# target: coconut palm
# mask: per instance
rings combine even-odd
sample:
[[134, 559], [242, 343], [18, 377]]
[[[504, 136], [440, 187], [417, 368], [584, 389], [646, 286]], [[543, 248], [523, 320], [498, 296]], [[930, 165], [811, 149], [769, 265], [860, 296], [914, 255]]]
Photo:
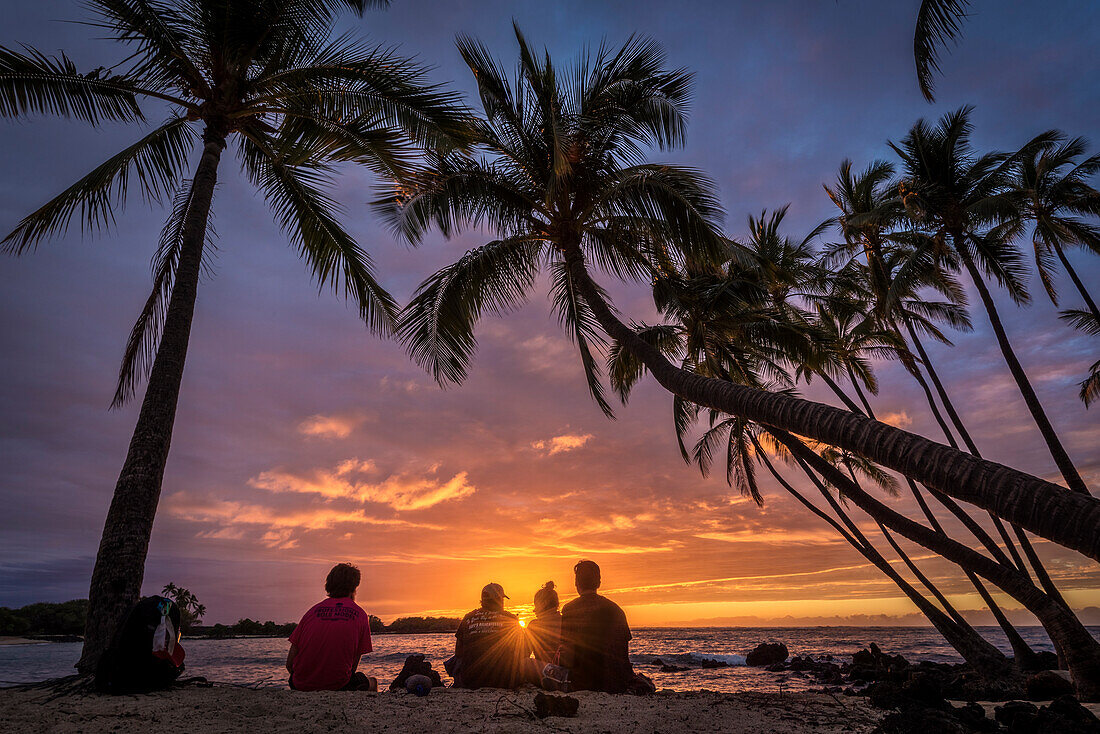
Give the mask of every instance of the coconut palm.
[[[846, 410], [694, 373], [674, 364], [619, 317], [589, 270], [590, 260], [615, 275], [651, 278], [679, 260], [689, 265], [722, 256], [715, 246], [718, 209], [709, 181], [696, 172], [675, 166], [642, 164], [640, 145], [678, 143], [682, 136], [689, 75], [665, 70], [661, 54], [647, 42], [633, 41], [617, 53], [602, 50], [567, 73], [559, 73], [548, 54], [536, 57], [518, 33], [521, 51], [516, 89], [480, 44], [463, 38], [458, 46], [477, 79], [484, 115], [478, 134], [483, 157], [446, 156], [378, 203], [398, 233], [415, 242], [434, 224], [447, 235], [466, 228], [487, 228], [495, 239], [427, 279], [404, 313], [400, 330], [414, 358], [445, 383], [463, 378], [476, 345], [474, 326], [483, 313], [501, 313], [519, 304], [534, 285], [536, 273], [544, 265], [558, 284], [559, 312], [585, 346], [602, 333], [621, 344], [664, 388], [682, 400], [848, 450], [960, 500], [974, 504], [1092, 558], [1100, 558], [1100, 501], [1019, 471], [978, 458]], [[1025, 579], [977, 553], [883, 507], [876, 518], [902, 536], [933, 548], [952, 561], [972, 564], [977, 573], [1029, 600], [1025, 603], [1053, 619], [1044, 596]], [[589, 377], [596, 375], [594, 360], [581, 354]]]
[[975, 154], [970, 141], [972, 126], [969, 121], [971, 106], [944, 115], [935, 127], [920, 119], [900, 142], [891, 146], [904, 162], [906, 179], [899, 186], [903, 203], [912, 218], [931, 232], [932, 241], [942, 247], [950, 246], [968, 274], [979, 295], [1005, 360], [1027, 406], [1068, 486], [1074, 491], [1087, 494], [1088, 489], [1061, 442], [1011, 344], [981, 271], [998, 281], [1016, 303], [1027, 303], [1029, 296], [1023, 282], [1024, 274], [1020, 254], [1010, 241], [1018, 226], [1018, 208], [1010, 184], [1017, 157], [999, 153]]
[[956, 41], [961, 34], [961, 23], [966, 18], [970, 0], [922, 0], [917, 16], [914, 35], [914, 56], [919, 87], [926, 100], [930, 102], [934, 101], [934, 77], [940, 70], [940, 52], [947, 43]]
[[[342, 227], [328, 188], [337, 164], [356, 161], [390, 177], [406, 174], [417, 145], [445, 145], [461, 131], [466, 117], [453, 96], [427, 84], [423, 68], [385, 49], [371, 47], [351, 36], [329, 37], [337, 13], [387, 5], [387, 0], [260, 0], [248, 4], [216, 0], [89, 0], [93, 25], [128, 48], [126, 58], [112, 67], [81, 74], [67, 57], [0, 48], [0, 114], [10, 117], [46, 114], [78, 119], [95, 127], [111, 122], [143, 123], [150, 114], [168, 117], [22, 221], [3, 241], [4, 250], [18, 255], [65, 231], [75, 218], [90, 231], [107, 227], [132, 185], [154, 203], [175, 195], [154, 262], [154, 288], [131, 334], [118, 380], [115, 405], [130, 397], [143, 374], [149, 382], [107, 518], [91, 582], [85, 646], [78, 668], [90, 673], [122, 614], [138, 597], [179, 395], [214, 191], [223, 150], [233, 141], [241, 164], [320, 285], [344, 292], [373, 333], [389, 333], [395, 320], [396, 304], [377, 281], [369, 256]], [[190, 179], [186, 174], [195, 147], [202, 152]]]
[[1100, 255], [1100, 227], [1073, 215], [1095, 216], [1100, 213], [1100, 193], [1085, 182], [1100, 169], [1100, 154], [1080, 160], [1086, 153], [1087, 145], [1082, 138], [1069, 139], [1061, 132], [1043, 135], [1038, 144], [1024, 146], [1015, 185], [1018, 190], [1024, 215], [1032, 224], [1031, 238], [1034, 249], [1037, 272], [1052, 303], [1058, 305], [1054, 279], [1052, 256], [1056, 256], [1084, 301], [1093, 318], [1100, 322], [1100, 310], [1066, 255], [1066, 250], [1079, 247]]

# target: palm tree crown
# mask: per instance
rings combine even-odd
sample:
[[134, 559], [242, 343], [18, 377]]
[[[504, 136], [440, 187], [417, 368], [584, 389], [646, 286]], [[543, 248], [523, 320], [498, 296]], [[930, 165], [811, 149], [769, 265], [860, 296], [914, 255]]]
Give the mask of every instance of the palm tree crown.
[[463, 36], [457, 48], [477, 80], [484, 117], [475, 126], [476, 157], [459, 152], [439, 156], [429, 170], [414, 177], [377, 203], [397, 233], [415, 242], [434, 224], [447, 236], [464, 227], [487, 226], [496, 237], [425, 280], [404, 313], [399, 331], [414, 359], [442, 382], [463, 380], [476, 343], [473, 326], [484, 312], [501, 313], [517, 306], [531, 290], [538, 272], [548, 268], [555, 311], [578, 347], [591, 394], [605, 413], [611, 415], [593, 348], [605, 342], [588, 305], [579, 296], [563, 255], [566, 247], [578, 246], [608, 272], [623, 278], [646, 279], [682, 260], [706, 258], [722, 247], [714, 229], [721, 213], [710, 179], [687, 167], [643, 162], [646, 147], [670, 148], [682, 144], [692, 76], [686, 70], [666, 70], [663, 51], [651, 41], [634, 37], [616, 51], [602, 45], [594, 55], [585, 54], [569, 69], [558, 69], [548, 55], [534, 52], [516, 27], [520, 56], [516, 78], [511, 81], [481, 43]]

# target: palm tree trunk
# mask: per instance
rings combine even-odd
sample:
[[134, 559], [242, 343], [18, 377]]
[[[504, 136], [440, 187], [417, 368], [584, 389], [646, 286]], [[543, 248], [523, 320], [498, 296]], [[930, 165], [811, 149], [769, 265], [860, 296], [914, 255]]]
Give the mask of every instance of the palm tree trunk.
[[1054, 248], [1061, 262], [1086, 304], [1098, 324], [1100, 324], [1100, 310], [1073, 268], [1061, 247], [1055, 242]]
[[860, 387], [856, 375], [849, 365], [847, 370], [848, 372], [849, 378], [858, 397], [864, 407], [865, 415], [874, 420], [877, 420], [867, 398]]
[[[785, 431], [770, 430], [771, 435], [797, 457], [808, 464], [849, 499], [876, 520], [909, 539], [992, 582], [1037, 616], [1055, 644], [1065, 652], [1067, 665], [1079, 697], [1086, 701], [1100, 701], [1100, 644], [1069, 609], [1036, 587], [1028, 577], [1013, 567], [997, 563], [964, 545], [913, 521], [877, 501], [852, 482], [841, 472], [819, 456], [801, 441]], [[1062, 493], [1068, 496], [1077, 496], [1062, 489]]]
[[1015, 380], [1027, 406], [1047, 444], [1048, 448], [1070, 489], [1083, 494], [1089, 494], [1088, 489], [1061, 443], [1011, 345], [1000, 319], [994, 303], [981, 275], [966, 248], [962, 246], [961, 238], [956, 238], [957, 244], [956, 248], [980, 296], [1006, 362]]
[[[1029, 667], [1036, 656], [986, 589], [978, 577], [968, 570], [962, 569], [998, 622], [1010, 643], [1017, 662], [1022, 667]], [[989, 536], [957, 503], [940, 493], [937, 497], [943, 505], [953, 512], [998, 561], [1007, 564], [1008, 560]], [[965, 620], [931, 583], [902, 550], [885, 528], [880, 524], [883, 535], [914, 574], [956, 621], [965, 624]], [[904, 477], [920, 508], [932, 527], [940, 533], [945, 532], [912, 479]], [[870, 405], [860, 393], [870, 417], [874, 418]], [[850, 378], [855, 386], [855, 375], [850, 372]]]
[[1043, 537], [1100, 561], [1100, 499], [1072, 492], [1034, 476], [952, 449], [917, 435], [838, 408], [699, 375], [676, 367], [614, 315], [588, 273], [579, 243], [561, 243], [573, 283], [606, 333], [635, 355], [666, 390], [695, 404], [795, 433], [863, 455], [873, 461], [960, 500], [988, 510]]
[[[827, 522], [854, 548], [885, 575], [892, 580], [959, 654], [977, 670], [990, 674], [1005, 674], [1008, 666], [1004, 656], [968, 626], [964, 628], [931, 603], [894, 570], [890, 563], [860, 534], [858, 539], [842, 527], [831, 517], [804, 497], [780, 474], [767, 457], [766, 453], [754, 437], [753, 442], [759, 456], [774, 478], [793, 496], [813, 513]], [[858, 528], [834, 501], [830, 501], [830, 505], [849, 529], [859, 533]], [[816, 482], [816, 478], [802, 465], [803, 470]], [[826, 492], [826, 499], [831, 499]]]
[[191, 206], [186, 216], [174, 285], [166, 314], [163, 331], [136, 425], [107, 516], [91, 580], [83, 652], [77, 667], [81, 674], [93, 673], [114, 632], [124, 615], [140, 596], [146, 557], [169, 449], [193, 316], [208, 218], [216, 182], [218, 165], [226, 137], [213, 132], [208, 128], [203, 137], [205, 145], [193, 181]]

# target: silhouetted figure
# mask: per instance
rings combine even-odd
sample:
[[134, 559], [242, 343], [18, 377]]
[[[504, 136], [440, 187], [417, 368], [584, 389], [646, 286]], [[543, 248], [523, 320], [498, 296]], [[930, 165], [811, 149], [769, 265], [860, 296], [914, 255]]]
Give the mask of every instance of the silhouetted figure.
[[582, 560], [574, 568], [578, 597], [565, 605], [561, 611], [562, 665], [570, 670], [569, 680], [574, 690], [590, 690], [619, 693], [631, 690], [636, 677], [628, 657], [628, 645], [631, 635], [624, 612], [618, 605], [597, 593], [601, 583], [600, 568], [594, 561]]
[[559, 664], [562, 617], [559, 611], [559, 598], [553, 581], [549, 581], [534, 595], [534, 610], [536, 618], [527, 623], [528, 640], [536, 663], [536, 672], [540, 673], [546, 664]]
[[328, 598], [311, 608], [302, 618], [289, 638], [291, 645], [286, 662], [291, 688], [304, 691], [329, 690], [377, 690], [377, 681], [356, 670], [362, 655], [372, 651], [369, 617], [355, 602], [355, 594], [361, 579], [359, 568], [347, 563], [341, 563], [331, 569], [326, 580], [325, 587]]
[[484, 687], [515, 688], [529, 680], [528, 646], [517, 616], [504, 610], [504, 599], [508, 598], [499, 584], [491, 583], [483, 587], [480, 607], [468, 613], [462, 620], [456, 633], [456, 647], [451, 670], [455, 687], [475, 689]]

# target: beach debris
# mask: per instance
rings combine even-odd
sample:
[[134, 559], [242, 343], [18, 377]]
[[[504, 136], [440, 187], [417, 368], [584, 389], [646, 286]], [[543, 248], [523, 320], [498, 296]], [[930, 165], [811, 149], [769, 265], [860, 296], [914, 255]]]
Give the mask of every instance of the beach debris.
[[579, 709], [579, 700], [571, 696], [555, 696], [540, 692], [536, 695], [534, 700], [536, 716], [540, 719], [551, 717], [566, 717], [571, 718], [576, 717]]
[[786, 645], [782, 643], [769, 643], [765, 642], [758, 645], [746, 655], [746, 666], [762, 667], [786, 661], [789, 655], [789, 651]]
[[1071, 695], [1075, 692], [1072, 683], [1055, 671], [1047, 670], [1036, 673], [1027, 678], [1025, 685], [1027, 699], [1033, 701], [1048, 701], [1067, 694]]
[[409, 692], [421, 697], [426, 696], [430, 693], [433, 687], [433, 682], [428, 676], [420, 674], [409, 676], [405, 684], [405, 689]]
[[389, 691], [397, 691], [406, 689], [406, 684], [410, 677], [418, 675], [426, 676], [430, 681], [433, 687], [443, 687], [442, 679], [439, 673], [433, 670], [430, 663], [426, 661], [424, 654], [414, 654], [407, 657], [400, 673], [389, 686]]

